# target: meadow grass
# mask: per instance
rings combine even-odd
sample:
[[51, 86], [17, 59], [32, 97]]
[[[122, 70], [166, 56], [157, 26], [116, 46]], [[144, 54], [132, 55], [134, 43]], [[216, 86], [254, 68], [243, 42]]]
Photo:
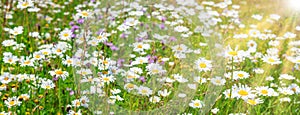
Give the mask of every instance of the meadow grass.
[[[208, 114], [212, 115], [237, 114], [268, 114], [275, 115], [299, 113], [299, 81], [300, 69], [296, 67], [300, 62], [299, 37], [298, 39], [299, 30], [295, 29], [299, 23], [299, 12], [289, 8], [285, 1], [275, 0], [234, 0], [216, 1], [210, 4], [205, 1], [197, 0], [193, 3], [193, 0], [140, 1], [134, 0], [116, 1], [70, 0], [34, 1], [32, 6], [29, 1], [2, 0], [0, 5], [2, 9], [0, 13], [1, 17], [0, 62], [1, 79], [0, 88], [0, 114], [32, 114], [36, 115], [61, 114], [163, 114]], [[238, 11], [238, 16], [224, 16], [226, 11], [233, 12]], [[196, 8], [192, 6], [182, 4], [199, 4], [203, 8]], [[218, 8], [217, 3], [227, 4], [225, 8]], [[277, 20], [272, 18], [271, 13], [281, 17]], [[175, 8], [171, 10], [167, 9], [167, 5], [174, 5]], [[39, 11], [28, 11], [34, 7], [38, 7]], [[260, 31], [259, 35], [255, 36], [251, 31]], [[248, 36], [235, 38], [240, 33]], [[218, 16], [209, 11], [219, 12]], [[248, 45], [254, 41], [255, 47]], [[241, 8], [232, 8], [237, 4]], [[254, 19], [261, 15], [263, 19]], [[263, 85], [266, 90], [261, 91]], [[97, 6], [92, 6], [98, 3], [102, 3]], [[196, 14], [188, 14], [194, 11]], [[131, 5], [129, 3], [139, 3]], [[208, 15], [206, 19], [202, 18]], [[196, 31], [200, 28], [200, 32]]]

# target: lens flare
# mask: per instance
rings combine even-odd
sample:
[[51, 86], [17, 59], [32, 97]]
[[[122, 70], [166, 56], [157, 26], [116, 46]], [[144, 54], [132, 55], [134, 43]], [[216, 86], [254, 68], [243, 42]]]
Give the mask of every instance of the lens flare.
[[300, 0], [289, 0], [289, 6], [294, 9], [297, 10], [299, 10], [300, 12]]

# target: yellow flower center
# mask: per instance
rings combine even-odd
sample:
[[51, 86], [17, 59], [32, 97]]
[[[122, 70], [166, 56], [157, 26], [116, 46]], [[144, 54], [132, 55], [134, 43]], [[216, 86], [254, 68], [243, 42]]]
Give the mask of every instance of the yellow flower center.
[[64, 37], [68, 37], [70, 35], [68, 33], [64, 33], [63, 35]]
[[80, 106], [80, 102], [78, 102], [80, 101], [76, 102], [76, 106]]
[[291, 88], [291, 91], [292, 89], [295, 93], [296, 92], [296, 88]]
[[131, 75], [127, 76], [128, 80], [129, 79], [135, 78], [135, 76]]
[[238, 94], [242, 96], [247, 96], [248, 94], [248, 92], [244, 90], [240, 90], [239, 92], [238, 90]]
[[10, 57], [10, 59], [8, 59], [8, 62], [12, 62], [13, 61]]
[[196, 107], [199, 107], [200, 105], [200, 103], [194, 103], [195, 108]]
[[61, 49], [57, 49], [56, 52], [61, 52], [62, 50]]
[[87, 17], [88, 16], [88, 12], [85, 12], [85, 11], [81, 13], [83, 15], [81, 16]]
[[88, 81], [91, 82], [94, 80], [92, 78], [88, 78]]
[[71, 60], [67, 60], [67, 63], [72, 63], [72, 61]]
[[257, 104], [255, 100], [253, 100], [249, 99], [248, 102], [248, 103], [252, 105], [256, 105]]
[[143, 60], [139, 60], [140, 64], [144, 63], [143, 62]]
[[5, 77], [4, 79], [5, 81], [9, 80], [9, 77]]
[[62, 75], [63, 73], [63, 71], [59, 70], [58, 70], [54, 72], [58, 75]]
[[24, 64], [30, 64], [30, 61], [25, 61]]
[[84, 71], [83, 70], [82, 75], [86, 75], [87, 73], [88, 72]]
[[26, 7], [30, 4], [28, 2], [24, 2], [22, 5], [24, 7]]
[[132, 89], [133, 87], [134, 89], [134, 85], [132, 84], [128, 84], [127, 87], [128, 88]]
[[237, 52], [235, 51], [231, 51], [227, 53], [232, 56], [237, 56]]
[[142, 94], [144, 94], [148, 93], [148, 91], [144, 89], [140, 92], [142, 92]]
[[157, 69], [152, 70], [153, 73], [158, 73], [160, 71]]
[[182, 51], [183, 49], [179, 46], [177, 49], [178, 51]]
[[49, 85], [45, 86], [46, 89], [50, 89], [51, 87], [52, 86]]
[[244, 76], [245, 75], [240, 73], [239, 72], [238, 77], [243, 78]]
[[268, 91], [266, 90], [261, 90], [261, 93], [264, 94], [268, 94]]
[[1, 86], [0, 84], [0, 88], [3, 88], [7, 85], [3, 84]]
[[46, 51], [41, 53], [45, 54], [43, 55], [48, 55], [50, 53]]
[[269, 58], [268, 61], [270, 62], [274, 62], [276, 61], [272, 58]]
[[201, 68], [206, 68], [207, 65], [204, 63], [200, 63], [199, 66]]
[[10, 100], [9, 105], [11, 105], [11, 106], [15, 104], [15, 101], [11, 101]]
[[140, 44], [136, 47], [139, 48], [143, 48], [142, 44]]
[[231, 97], [231, 94], [229, 93], [226, 95], [229, 97]]
[[110, 78], [106, 77], [102, 79], [106, 82], [110, 81], [109, 80], [109, 79]]
[[102, 62], [106, 65], [109, 63], [107, 62], [109, 61], [105, 60]]
[[35, 58], [41, 58], [41, 56], [40, 55], [36, 55]]
[[99, 40], [103, 38], [104, 37], [100, 35], [96, 38], [98, 39], [99, 39]]

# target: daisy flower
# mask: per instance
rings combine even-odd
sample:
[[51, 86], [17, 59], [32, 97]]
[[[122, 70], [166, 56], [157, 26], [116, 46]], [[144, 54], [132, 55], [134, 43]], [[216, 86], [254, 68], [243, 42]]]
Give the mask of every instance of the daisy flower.
[[72, 106], [76, 107], [80, 107], [81, 105], [81, 101], [78, 99], [76, 99], [71, 102], [72, 104]]
[[19, 100], [15, 95], [14, 97], [10, 97], [6, 100], [5, 101], [4, 103], [6, 104], [8, 108], [10, 108], [17, 105], [17, 106], [21, 106], [19, 105], [23, 102], [19, 101]]
[[33, 55], [33, 60], [41, 60], [45, 58], [45, 56], [40, 52], [34, 52]]
[[127, 89], [127, 91], [131, 91], [131, 90], [139, 88], [137, 86], [131, 83], [128, 83], [124, 85], [124, 89]]
[[98, 42], [102, 43], [107, 41], [109, 36], [112, 35], [110, 33], [102, 32], [95, 38]]
[[235, 80], [240, 79], [244, 79], [249, 78], [250, 75], [248, 75], [250, 74], [244, 71], [234, 71], [233, 74], [233, 79]]
[[89, 10], [84, 10], [79, 12], [77, 14], [75, 14], [84, 18], [87, 18], [92, 16], [92, 12]]
[[189, 104], [190, 107], [195, 108], [202, 108], [204, 105], [205, 104], [201, 101], [197, 99], [196, 100], [192, 100]]
[[184, 32], [188, 32], [189, 30], [187, 27], [183, 26], [177, 26], [173, 29], [177, 32], [181, 32], [180, 33]]
[[132, 80], [140, 77], [139, 75], [133, 72], [130, 71], [126, 73], [126, 76], [127, 80], [132, 81]]
[[289, 88], [293, 91], [294, 91], [295, 94], [299, 94], [300, 93], [300, 89], [298, 85], [294, 83], [293, 83], [287, 87]]
[[137, 67], [134, 67], [130, 68], [130, 71], [135, 73], [138, 74], [142, 74], [143, 72], [143, 70], [141, 68]]
[[141, 64], [148, 63], [148, 58], [146, 57], [137, 57], [136, 56], [135, 61], [134, 61], [130, 64], [134, 65]]
[[294, 93], [294, 92], [291, 88], [285, 87], [279, 87], [278, 90], [278, 92], [284, 95], [293, 95]]
[[198, 83], [202, 84], [207, 82], [207, 79], [206, 78], [198, 77], [194, 77], [194, 81]]
[[76, 73], [80, 75], [85, 76], [92, 74], [92, 71], [90, 69], [86, 69], [82, 68], [80, 70], [76, 72]]
[[73, 63], [73, 59], [68, 56], [67, 55], [65, 59], [64, 57], [62, 62], [64, 65], [71, 66]]
[[21, 9], [21, 10], [26, 8], [29, 7], [33, 7], [34, 5], [32, 0], [19, 0], [18, 3], [17, 8]]
[[162, 90], [159, 90], [158, 93], [159, 96], [165, 97], [171, 94], [171, 91], [169, 91], [166, 89]]
[[160, 102], [161, 98], [157, 96], [152, 96], [154, 97], [150, 97], [149, 100], [149, 101], [153, 103], [157, 103]]
[[68, 111], [68, 114], [66, 115], [82, 115], [80, 108], [77, 112], [72, 110]]
[[0, 76], [0, 80], [2, 84], [7, 84], [11, 82], [12, 80], [11, 74], [7, 72], [5, 72]]
[[279, 56], [275, 56], [265, 55], [265, 57], [264, 55], [262, 59], [263, 61], [264, 62], [265, 62], [269, 64], [273, 65], [276, 64], [274, 65], [279, 64], [283, 63], [279, 60], [281, 59], [277, 57]]
[[105, 83], [109, 84], [110, 82], [114, 82], [115, 80], [116, 79], [112, 76], [104, 75], [102, 77], [102, 81]]
[[276, 92], [275, 93], [274, 89], [270, 88], [267, 86], [259, 86], [261, 87], [256, 87], [255, 89], [257, 94], [261, 96], [273, 96]]
[[261, 35], [260, 31], [253, 29], [249, 31], [249, 36], [255, 38], [259, 37]]
[[4, 54], [3, 62], [5, 63], [14, 64], [19, 60], [18, 57], [11, 54], [12, 55], [7, 55], [5, 56]]
[[243, 85], [239, 84], [238, 88], [236, 85], [235, 87], [237, 88], [233, 89], [232, 94], [232, 96], [238, 98], [238, 99], [240, 98], [244, 99], [253, 98], [257, 95], [253, 94], [253, 93], [252, 89], [246, 85]]
[[294, 80], [296, 78], [292, 76], [287, 74], [280, 74], [279, 80], [285, 79], [286, 80]]
[[55, 85], [51, 80], [43, 80], [41, 86], [41, 88], [46, 89], [52, 89], [56, 86]]
[[115, 96], [109, 96], [112, 98], [116, 99], [118, 101], [123, 101], [124, 100], [121, 96], [117, 95]]
[[138, 89], [138, 93], [142, 95], [143, 96], [148, 96], [152, 94], [152, 90], [150, 88], [142, 86], [141, 85]]
[[174, 75], [174, 79], [180, 83], [184, 83], [188, 81], [188, 80], [183, 77], [182, 75], [178, 74], [174, 74], [173, 77]]
[[220, 110], [217, 108], [215, 108], [210, 111], [214, 114], [218, 114], [216, 113]]
[[238, 51], [238, 46], [236, 46], [234, 50], [230, 47], [232, 46], [227, 46], [225, 52], [225, 57], [230, 58], [240, 57], [242, 52], [240, 51]]
[[11, 34], [15, 36], [23, 33], [23, 27], [21, 26], [17, 26], [19, 27], [15, 27], [9, 31], [10, 33]]
[[161, 74], [166, 72], [166, 70], [164, 70], [162, 66], [157, 63], [150, 63], [152, 64], [148, 64], [146, 67], [146, 68], [148, 72], [148, 74], [152, 75], [157, 74]]
[[34, 60], [29, 58], [25, 59], [24, 58], [22, 59], [21, 57], [20, 61], [21, 65], [20, 64], [21, 67], [28, 66], [34, 66], [34, 62], [33, 64]]
[[227, 89], [222, 93], [225, 95], [225, 99], [230, 98], [235, 98], [236, 95], [233, 94], [233, 91], [237, 89], [237, 87], [235, 84], [234, 87], [233, 85], [231, 89]]
[[264, 102], [262, 101], [264, 100], [259, 99], [261, 98], [257, 98], [255, 99], [249, 99], [245, 100], [248, 104], [252, 105], [256, 105]]
[[215, 77], [211, 79], [211, 83], [218, 86], [225, 85], [226, 81], [226, 80], [218, 76]]
[[60, 32], [59, 37], [61, 40], [65, 40], [69, 41], [71, 38], [72, 34], [73, 34], [71, 30], [67, 29], [64, 30]]
[[133, 51], [138, 52], [144, 52], [142, 51], [146, 50], [150, 49], [150, 45], [149, 44], [145, 44], [140, 42], [136, 43], [133, 43], [133, 47], [134, 47]]
[[134, 26], [140, 23], [138, 22], [140, 21], [133, 19], [135, 18], [127, 18], [125, 21], [125, 25], [130, 26]]
[[180, 45], [173, 46], [171, 47], [173, 51], [173, 52], [178, 53], [184, 53], [188, 51], [188, 47], [187, 46], [183, 44], [178, 44]]
[[88, 105], [88, 104], [90, 101], [87, 96], [83, 96], [79, 99], [81, 103], [81, 106], [86, 107], [87, 109]]
[[120, 93], [122, 91], [119, 89], [112, 89], [111, 91], [113, 95]]
[[212, 64], [210, 63], [213, 63], [209, 60], [204, 59], [206, 58], [199, 58], [199, 59], [195, 61], [196, 66], [196, 70], [197, 69], [202, 72], [202, 71], [207, 72], [205, 71], [210, 71], [212, 68]]
[[66, 78], [67, 76], [68, 78], [69, 74], [67, 71], [62, 71], [61, 69], [57, 69], [53, 71], [49, 71], [50, 75], [54, 77], [61, 77], [64, 81]]
[[17, 44], [17, 42], [16, 41], [11, 39], [12, 40], [4, 40], [2, 43], [3, 46], [6, 47], [12, 46]]
[[44, 49], [40, 50], [41, 53], [46, 56], [46, 55], [50, 55], [52, 53], [50, 49]]
[[291, 62], [296, 64], [300, 64], [300, 56], [296, 56], [298, 57], [288, 57], [287, 59], [291, 61]]

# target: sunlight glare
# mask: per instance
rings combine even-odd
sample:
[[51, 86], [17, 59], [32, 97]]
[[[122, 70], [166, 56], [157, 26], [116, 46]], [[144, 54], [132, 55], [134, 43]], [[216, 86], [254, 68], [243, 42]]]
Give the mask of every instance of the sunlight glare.
[[296, 10], [299, 10], [300, 12], [300, 0], [289, 0], [289, 3], [290, 7]]

